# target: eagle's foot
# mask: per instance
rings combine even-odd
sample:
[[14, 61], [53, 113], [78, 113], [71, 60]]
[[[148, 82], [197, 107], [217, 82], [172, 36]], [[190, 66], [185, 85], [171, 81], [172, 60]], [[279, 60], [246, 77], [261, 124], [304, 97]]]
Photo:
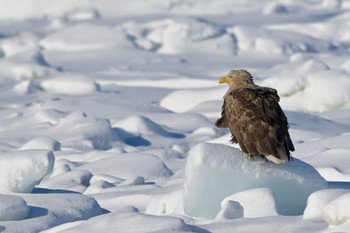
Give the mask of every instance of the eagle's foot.
[[248, 161], [249, 160], [254, 160], [254, 155], [250, 154], [247, 154]]

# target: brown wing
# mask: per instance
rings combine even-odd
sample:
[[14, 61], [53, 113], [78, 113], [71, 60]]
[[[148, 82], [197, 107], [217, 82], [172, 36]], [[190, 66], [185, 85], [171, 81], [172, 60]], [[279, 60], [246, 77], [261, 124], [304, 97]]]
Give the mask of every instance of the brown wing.
[[253, 155], [276, 155], [277, 158], [277, 148], [282, 146], [290, 160], [290, 151], [294, 151], [294, 147], [288, 132], [288, 124], [287, 119], [279, 104], [279, 97], [276, 90], [271, 88], [261, 87], [254, 85], [248, 85], [250, 86], [238, 89], [233, 91], [225, 97], [225, 111], [231, 113], [225, 115], [230, 129], [235, 136], [242, 150], [246, 153]]
[[[226, 102], [226, 98], [224, 98], [224, 102], [222, 106], [222, 109], [221, 116], [215, 123], [216, 126], [220, 128], [230, 128], [229, 123], [230, 122], [226, 119], [228, 118], [227, 116], [226, 107], [229, 105]], [[231, 136], [232, 134], [231, 141], [233, 143], [239, 143], [231, 130]], [[231, 115], [231, 109], [228, 110], [228, 115]]]
[[225, 98], [224, 101], [222, 108], [221, 116], [215, 123], [216, 126], [220, 128], [228, 128], [228, 123], [226, 119], [225, 103]]

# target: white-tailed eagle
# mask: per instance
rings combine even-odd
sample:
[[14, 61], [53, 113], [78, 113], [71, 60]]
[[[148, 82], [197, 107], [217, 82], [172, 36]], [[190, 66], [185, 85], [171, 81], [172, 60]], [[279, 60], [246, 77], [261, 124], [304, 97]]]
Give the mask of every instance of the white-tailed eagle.
[[285, 115], [279, 104], [279, 97], [276, 90], [272, 88], [258, 86], [254, 84], [252, 76], [245, 70], [232, 70], [227, 75], [220, 78], [219, 83], [228, 83], [229, 89], [223, 97], [224, 101], [222, 108], [221, 118], [216, 121], [216, 126], [222, 128], [229, 128], [232, 136], [231, 143], [239, 143], [241, 150], [251, 156], [263, 156], [268, 160], [278, 164], [283, 163], [291, 159], [290, 151], [294, 151], [294, 146], [291, 140], [288, 130], [289, 126]]

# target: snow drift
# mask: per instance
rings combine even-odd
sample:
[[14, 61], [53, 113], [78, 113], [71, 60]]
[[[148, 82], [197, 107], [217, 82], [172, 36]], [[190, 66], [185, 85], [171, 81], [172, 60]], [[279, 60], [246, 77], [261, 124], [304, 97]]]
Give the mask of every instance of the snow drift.
[[54, 155], [51, 151], [41, 150], [23, 150], [25, 151], [10, 152], [0, 155], [0, 192], [5, 193], [20, 192], [18, 193], [26, 192], [24, 193], [31, 192], [35, 185], [36, 185], [48, 174], [52, 171], [54, 164], [55, 159]]
[[7, 221], [20, 220], [24, 219], [28, 216], [29, 212], [29, 208], [26, 202], [20, 197], [12, 195], [8, 195], [0, 194], [0, 221]]
[[[203, 143], [196, 146], [190, 151], [185, 170], [184, 205], [185, 213], [191, 216], [205, 218], [213, 218], [220, 211], [220, 202], [227, 196], [246, 190], [257, 188], [269, 188], [273, 194], [276, 206], [277, 213], [284, 215], [297, 215], [302, 214], [306, 204], [308, 196], [315, 191], [327, 188], [327, 183], [311, 165], [294, 158], [293, 161], [282, 165], [278, 165], [259, 159], [250, 160], [238, 149], [218, 144], [213, 144]], [[256, 198], [263, 198], [263, 195], [257, 195]]]

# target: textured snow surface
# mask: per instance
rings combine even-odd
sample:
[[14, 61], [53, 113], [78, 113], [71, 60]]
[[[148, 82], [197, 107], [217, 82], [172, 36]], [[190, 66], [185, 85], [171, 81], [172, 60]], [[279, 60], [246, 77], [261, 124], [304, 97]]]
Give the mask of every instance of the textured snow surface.
[[[0, 0], [0, 194], [0, 232], [18, 233], [55, 232], [223, 232], [248, 233], [285, 232], [306, 232], [315, 233], [350, 232], [349, 210], [350, 170], [350, 4], [349, 0], [323, 0], [301, 1], [279, 0], [113, 0], [64, 0], [56, 1], [34, 0]], [[218, 85], [218, 79], [232, 69], [247, 69], [254, 77], [255, 83], [277, 89], [281, 98], [280, 103], [289, 121], [291, 137], [296, 148], [292, 162], [279, 166], [257, 159], [249, 160], [240, 152], [238, 144], [230, 145], [230, 130], [217, 128], [214, 123], [221, 113], [222, 98], [227, 90], [227, 85]]]

